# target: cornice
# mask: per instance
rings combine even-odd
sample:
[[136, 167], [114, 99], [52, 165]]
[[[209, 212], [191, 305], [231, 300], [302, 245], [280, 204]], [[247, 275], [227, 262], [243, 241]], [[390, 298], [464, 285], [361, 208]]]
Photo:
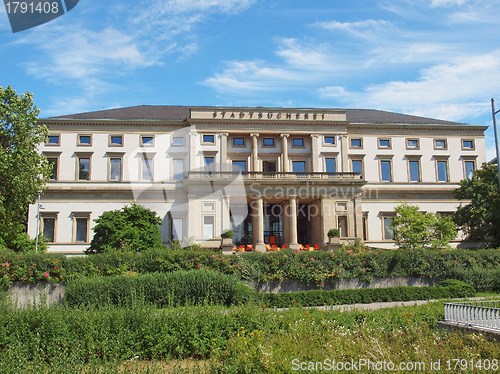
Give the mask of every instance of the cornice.
[[442, 130], [449, 131], [472, 131], [483, 132], [487, 130], [489, 126], [463, 125], [453, 125], [431, 124], [407, 124], [403, 123], [399, 124], [382, 124], [348, 123], [347, 126], [348, 130], [351, 129], [364, 129], [377, 130], [384, 129], [413, 130], [411, 131], [418, 130], [430, 131], [428, 130], [438, 131]]
[[47, 119], [39, 119], [37, 123], [48, 125], [81, 126], [79, 125], [102, 126], [142, 126], [140, 127], [151, 126], [160, 127], [164, 126], [187, 127], [188, 125], [185, 120], [179, 121], [169, 121], [147, 120], [122, 120], [102, 119], [98, 120], [90, 119], [79, 119], [55, 118], [53, 119], [49, 118]]

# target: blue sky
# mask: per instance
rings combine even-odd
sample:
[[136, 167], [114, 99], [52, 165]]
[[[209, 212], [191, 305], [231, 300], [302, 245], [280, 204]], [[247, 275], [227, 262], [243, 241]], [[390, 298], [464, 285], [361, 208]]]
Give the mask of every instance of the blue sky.
[[[5, 9], [0, 7], [0, 87], [10, 85], [19, 92], [33, 92], [42, 117], [145, 104], [358, 108], [380, 109], [492, 127], [491, 98], [497, 98], [497, 110], [500, 103], [500, 0], [327, 0], [159, 0], [141, 1], [119, 0], [81, 0], [74, 9], [58, 19], [32, 29], [12, 34]], [[487, 156], [494, 156], [493, 131], [487, 130]]]

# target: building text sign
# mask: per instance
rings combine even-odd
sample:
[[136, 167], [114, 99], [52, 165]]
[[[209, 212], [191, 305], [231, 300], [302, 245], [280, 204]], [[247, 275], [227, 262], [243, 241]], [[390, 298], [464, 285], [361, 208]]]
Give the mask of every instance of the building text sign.
[[206, 108], [202, 109], [191, 109], [191, 119], [207, 119], [230, 120], [258, 120], [263, 121], [267, 120], [280, 121], [346, 121], [346, 116], [345, 111], [330, 111], [284, 110], [243, 110], [239, 111], [232, 108], [231, 110], [219, 109], [210, 110]]

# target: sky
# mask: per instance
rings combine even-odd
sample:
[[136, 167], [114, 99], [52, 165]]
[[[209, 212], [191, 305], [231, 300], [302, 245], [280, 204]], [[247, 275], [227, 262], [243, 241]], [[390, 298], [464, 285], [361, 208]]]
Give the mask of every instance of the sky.
[[486, 152], [488, 160], [495, 156], [491, 98], [497, 98], [497, 111], [500, 107], [500, 0], [169, 0], [80, 0], [77, 6], [65, 15], [45, 24], [12, 34], [5, 7], [0, 7], [0, 87], [11, 86], [19, 93], [32, 92], [41, 118], [136, 105], [249, 106], [377, 109], [486, 126]]

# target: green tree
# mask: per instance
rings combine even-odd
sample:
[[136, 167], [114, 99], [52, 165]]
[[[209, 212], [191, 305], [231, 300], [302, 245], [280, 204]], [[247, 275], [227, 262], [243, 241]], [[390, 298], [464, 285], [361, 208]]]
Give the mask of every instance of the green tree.
[[461, 203], [454, 216], [455, 222], [468, 237], [468, 240], [484, 242], [490, 247], [500, 248], [500, 201], [498, 181], [498, 170], [496, 165], [484, 163], [480, 169], [475, 170], [472, 177], [466, 180], [461, 180], [459, 188], [455, 190], [455, 195], [456, 199], [470, 201], [466, 204]]
[[29, 204], [35, 203], [38, 191], [43, 189], [51, 173], [51, 168], [48, 163], [46, 157], [38, 153], [37, 147], [47, 140], [48, 130], [44, 125], [37, 125], [37, 118], [39, 111], [34, 104], [32, 94], [28, 93], [19, 95], [8, 85], [5, 89], [0, 87], [0, 225], [0, 245], [18, 251], [34, 249], [34, 241], [29, 238], [24, 225], [26, 218]]
[[440, 248], [449, 248], [449, 241], [455, 238], [457, 234], [454, 222], [451, 217], [432, 213], [425, 213], [419, 212], [419, 207], [406, 203], [402, 203], [395, 208], [396, 215], [393, 219], [391, 226], [394, 232], [394, 239], [400, 248], [406, 250], [415, 250], [427, 248], [437, 249]]
[[100, 253], [112, 251], [142, 251], [150, 249], [159, 249], [163, 248], [159, 226], [162, 220], [154, 212], [134, 202], [130, 206], [125, 206], [120, 210], [106, 211], [94, 221], [98, 224], [94, 228], [94, 236], [89, 247], [86, 252], [87, 254]]

